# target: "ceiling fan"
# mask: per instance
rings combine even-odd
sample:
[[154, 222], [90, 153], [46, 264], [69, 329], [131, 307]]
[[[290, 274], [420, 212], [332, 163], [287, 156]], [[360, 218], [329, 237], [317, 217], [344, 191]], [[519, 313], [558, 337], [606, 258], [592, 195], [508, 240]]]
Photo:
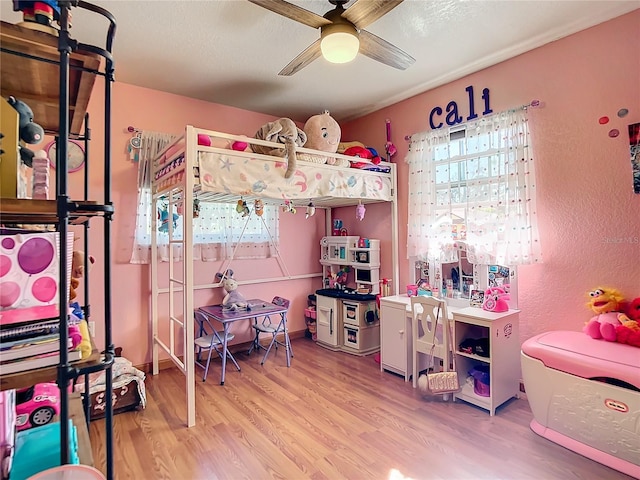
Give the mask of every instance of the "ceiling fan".
[[308, 47], [279, 72], [279, 75], [291, 76], [321, 56], [334, 63], [345, 63], [352, 60], [359, 53], [397, 69], [404, 70], [414, 63], [415, 59], [397, 47], [364, 29], [400, 4], [404, 0], [356, 0], [347, 10], [343, 6], [350, 0], [328, 0], [336, 7], [321, 16], [284, 0], [248, 0], [253, 3], [283, 16], [314, 28], [321, 28], [321, 37]]

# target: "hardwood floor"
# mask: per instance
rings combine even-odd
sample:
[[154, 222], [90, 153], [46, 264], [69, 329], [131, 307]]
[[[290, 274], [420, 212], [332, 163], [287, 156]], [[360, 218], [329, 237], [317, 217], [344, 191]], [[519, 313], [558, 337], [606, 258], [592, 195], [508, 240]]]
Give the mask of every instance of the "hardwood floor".
[[[115, 470], [117, 479], [268, 479], [492, 479], [625, 479], [629, 477], [570, 451], [534, 434], [528, 426], [532, 416], [526, 399], [512, 399], [491, 418], [486, 411], [462, 402], [445, 402], [440, 399], [426, 400], [401, 377], [380, 370], [373, 356], [361, 357], [325, 350], [308, 339], [293, 340], [294, 359], [287, 369], [283, 348], [271, 353], [265, 365], [261, 367], [259, 355], [235, 354], [242, 372], [228, 365], [225, 386], [219, 386], [220, 360], [213, 361], [207, 382], [201, 382], [202, 369], [197, 369], [197, 425], [189, 429], [184, 425], [185, 411], [184, 376], [176, 369], [162, 370], [158, 376], [149, 375], [146, 382], [148, 403], [145, 410], [120, 414], [114, 418]], [[102, 469], [104, 464], [104, 421], [95, 421], [90, 428], [93, 452], [97, 467]]]

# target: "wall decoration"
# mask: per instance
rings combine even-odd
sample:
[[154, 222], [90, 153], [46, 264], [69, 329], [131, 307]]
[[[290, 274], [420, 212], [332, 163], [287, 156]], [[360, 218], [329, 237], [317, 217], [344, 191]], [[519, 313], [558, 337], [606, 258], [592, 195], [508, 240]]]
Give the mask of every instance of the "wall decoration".
[[632, 169], [634, 194], [640, 194], [640, 123], [635, 123], [628, 126], [629, 137], [630, 155]]

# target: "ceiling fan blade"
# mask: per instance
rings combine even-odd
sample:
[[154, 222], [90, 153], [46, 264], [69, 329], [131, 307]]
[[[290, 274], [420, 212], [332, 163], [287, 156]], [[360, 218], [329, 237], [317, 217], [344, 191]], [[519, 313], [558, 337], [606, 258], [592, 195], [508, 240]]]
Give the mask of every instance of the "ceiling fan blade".
[[415, 62], [415, 59], [402, 50], [379, 37], [365, 30], [361, 30], [359, 34], [360, 46], [359, 53], [360, 53], [382, 63], [401, 70], [405, 70]]
[[323, 17], [312, 12], [283, 0], [248, 0], [251, 2], [273, 12], [293, 20], [309, 26], [313, 28], [319, 28], [325, 25], [331, 24], [331, 22]]
[[359, 29], [364, 28], [374, 22], [400, 4], [404, 0], [360, 0], [345, 10], [345, 12], [341, 16], [354, 24]]
[[296, 73], [300, 70], [308, 65], [313, 61], [321, 57], [320, 39], [318, 39], [308, 47], [279, 72], [278, 75], [285, 76], [290, 76]]

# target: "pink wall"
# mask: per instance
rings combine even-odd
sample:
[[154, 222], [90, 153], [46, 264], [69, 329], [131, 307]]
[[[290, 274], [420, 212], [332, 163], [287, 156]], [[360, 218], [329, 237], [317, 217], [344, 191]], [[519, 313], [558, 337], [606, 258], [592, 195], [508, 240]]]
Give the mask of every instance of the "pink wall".
[[[343, 126], [343, 139], [359, 140], [383, 151], [386, 117], [392, 121], [392, 141], [399, 148], [394, 160], [398, 165], [399, 217], [401, 276], [399, 285], [406, 285], [411, 277], [406, 256], [407, 195], [407, 168], [404, 160], [408, 145], [403, 136], [429, 130], [428, 115], [434, 106], [445, 108], [451, 99], [463, 106], [468, 103], [465, 87], [472, 85], [476, 92], [476, 112], [482, 113], [480, 90], [490, 88], [492, 109], [496, 112], [528, 103], [534, 98], [544, 102], [543, 108], [531, 109], [530, 116], [537, 163], [538, 216], [544, 259], [543, 265], [519, 267], [519, 306], [521, 310], [521, 335], [523, 340], [539, 332], [554, 329], [578, 330], [591, 315], [586, 306], [585, 292], [599, 285], [617, 287], [629, 298], [640, 296], [640, 195], [633, 194], [627, 125], [640, 122], [640, 57], [637, 50], [640, 43], [640, 9], [629, 14], [555, 42], [500, 64], [374, 113]], [[349, 219], [353, 216], [350, 209], [340, 209], [333, 216]], [[381, 236], [388, 230], [384, 219], [376, 230]], [[625, 118], [618, 118], [617, 111], [626, 107], [630, 112]], [[607, 133], [615, 127], [621, 132], [617, 138], [610, 138]], [[606, 125], [600, 125], [597, 120], [606, 115], [612, 120]], [[387, 261], [381, 273], [384, 277], [392, 274]], [[388, 243], [383, 242], [383, 257], [389, 258]], [[358, 229], [355, 220], [350, 220], [348, 228]], [[372, 214], [365, 222], [377, 223]], [[462, 113], [468, 114], [468, 107], [462, 107]]]
[[[589, 316], [584, 292], [600, 284], [619, 287], [629, 298], [640, 295], [640, 197], [631, 193], [631, 176], [626, 125], [640, 121], [640, 68], [638, 55], [640, 10], [559, 41], [342, 126], [345, 140], [357, 139], [382, 151], [385, 139], [384, 118], [392, 119], [393, 141], [398, 148], [400, 234], [401, 286], [409, 282], [409, 269], [406, 260], [407, 170], [403, 160], [408, 148], [403, 136], [428, 129], [428, 113], [434, 106], [445, 106], [452, 99], [464, 105], [467, 85], [491, 89], [491, 105], [495, 112], [540, 99], [545, 108], [531, 110], [538, 165], [538, 210], [545, 264], [519, 268], [522, 339], [548, 329], [579, 329]], [[113, 85], [112, 126], [113, 201], [115, 205], [112, 246], [113, 264], [113, 340], [135, 364], [151, 361], [149, 313], [149, 267], [129, 264], [135, 220], [137, 166], [128, 159], [126, 148], [130, 135], [125, 131], [129, 124], [145, 130], [180, 133], [186, 124], [233, 133], [250, 135], [273, 117], [118, 83]], [[281, 216], [281, 250], [291, 274], [319, 273], [319, 239], [324, 233], [324, 216], [321, 211], [309, 221], [301, 214]], [[382, 276], [391, 276], [391, 225], [389, 205], [371, 205], [362, 223], [356, 221], [354, 208], [337, 209], [333, 217], [342, 218], [351, 234], [382, 239]], [[303, 312], [307, 295], [321, 286], [319, 278], [242, 286], [246, 298], [280, 295], [291, 298], [290, 330], [304, 330]], [[102, 162], [103, 84], [98, 80], [89, 108], [93, 127], [91, 188], [94, 193], [102, 193]], [[274, 259], [254, 261], [234, 261], [237, 279], [248, 280], [273, 276]], [[103, 303], [95, 295], [103, 283], [103, 261], [97, 254], [97, 263], [91, 271], [92, 307], [98, 324]], [[196, 263], [196, 283], [210, 283], [220, 263]], [[222, 297], [219, 291], [197, 291], [196, 305], [218, 302]], [[94, 247], [102, 246], [102, 222], [92, 221], [91, 236]], [[81, 172], [70, 174], [76, 199], [81, 193]], [[237, 342], [250, 338], [246, 326], [239, 326]], [[630, 109], [627, 118], [619, 119], [615, 114], [621, 107]], [[606, 135], [611, 128], [618, 128], [622, 134], [613, 140]], [[607, 126], [598, 125], [598, 118], [607, 114], [612, 120]]]

